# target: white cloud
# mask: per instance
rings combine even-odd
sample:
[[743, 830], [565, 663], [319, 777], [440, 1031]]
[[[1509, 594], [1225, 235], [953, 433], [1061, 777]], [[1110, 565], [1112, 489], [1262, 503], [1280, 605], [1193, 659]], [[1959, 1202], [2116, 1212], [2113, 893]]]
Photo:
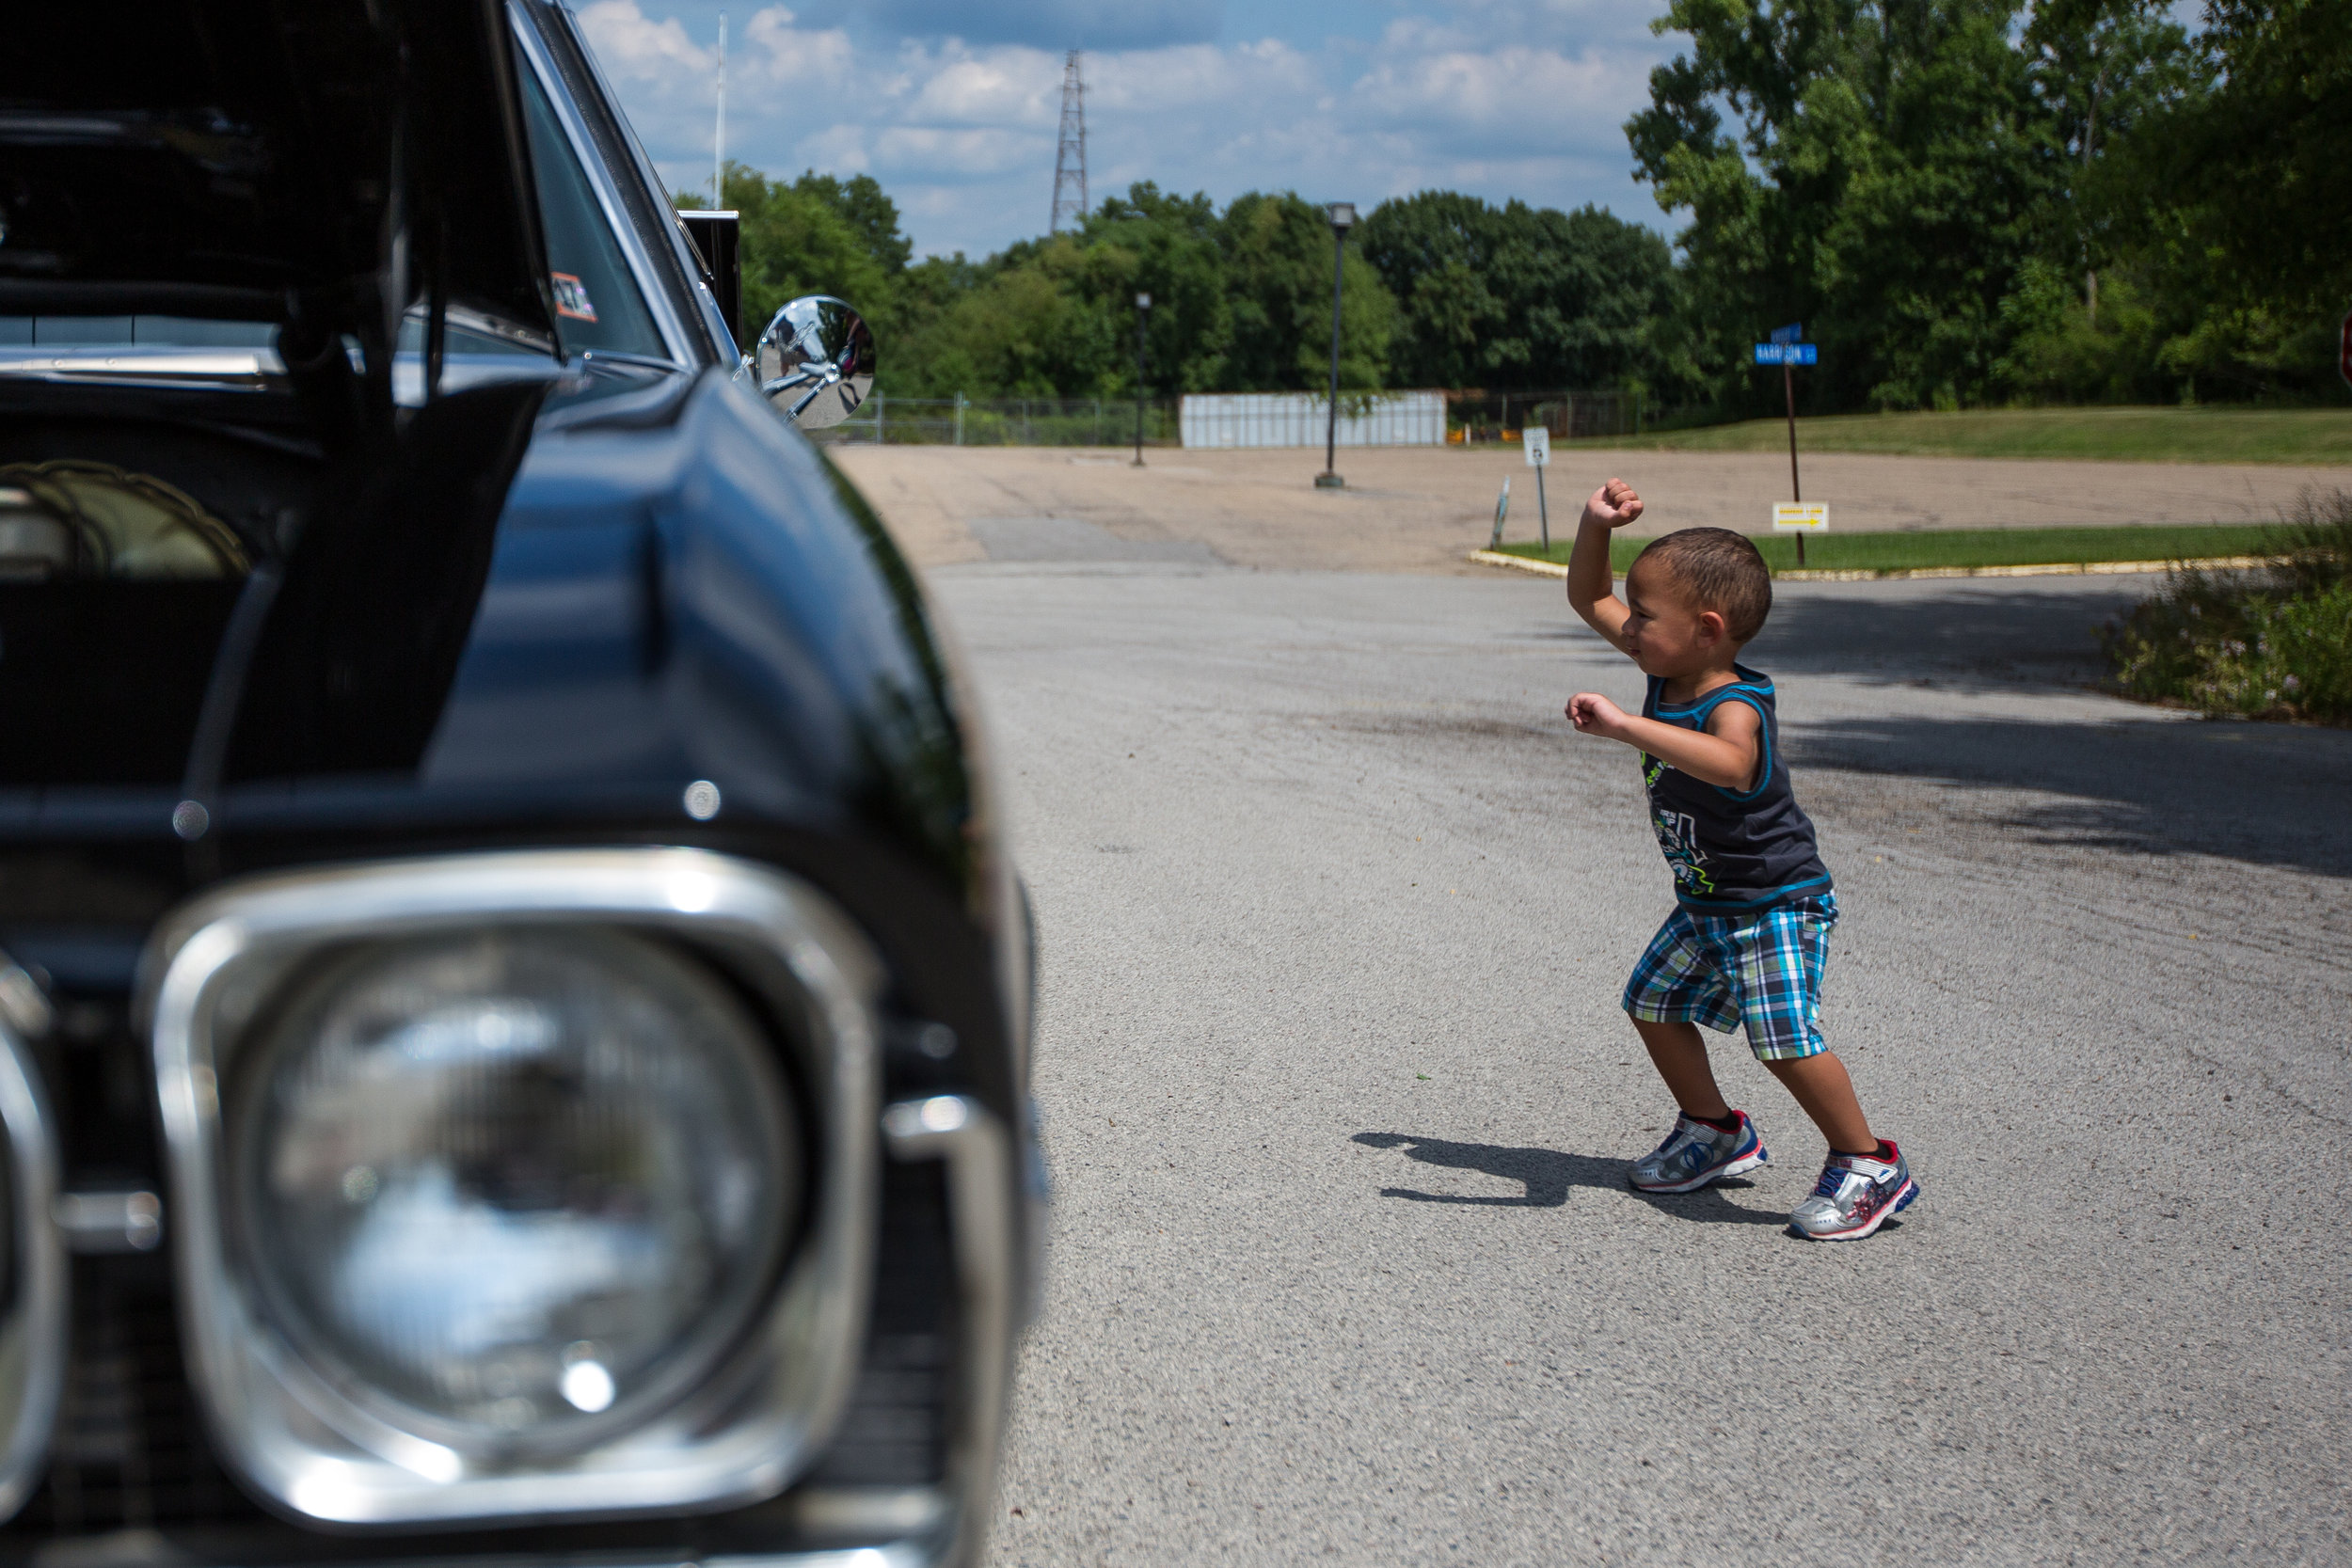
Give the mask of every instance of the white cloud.
[[1073, 46], [1097, 49], [1145, 48], [1214, 40], [1220, 28], [1225, 9], [1222, 0], [873, 0], [873, 19], [878, 24], [914, 36], [946, 37], [983, 43], [1020, 43], [1057, 51]]
[[1041, 157], [1051, 159], [1054, 145], [1050, 136], [1001, 130], [950, 130], [914, 126], [894, 126], [882, 131], [876, 140], [876, 164], [883, 170], [902, 170], [916, 174], [985, 175], [1035, 166]]
[[[804, 89], [811, 85], [850, 81], [857, 67], [855, 50], [848, 34], [839, 28], [803, 29], [794, 27], [794, 13], [782, 7], [770, 7], [755, 14], [744, 31], [739, 68], [751, 81], [784, 89]], [[731, 81], [739, 68], [738, 58], [728, 61]]]
[[933, 71], [908, 101], [905, 113], [912, 121], [935, 125], [1033, 125], [1051, 130], [1058, 123], [1060, 62], [1034, 50], [998, 47], [979, 55], [952, 57]]
[[[1285, 30], [1271, 9], [1254, 36], [1093, 52], [1086, 57], [1090, 194], [1095, 201], [1147, 178], [1174, 192], [1203, 190], [1221, 202], [1252, 188], [1367, 202], [1435, 186], [1568, 208], [1596, 200], [1629, 217], [1665, 224], [1645, 191], [1632, 182], [1621, 124], [1646, 98], [1647, 71], [1677, 46], [1645, 32], [1658, 0], [1395, 0], [1407, 13], [1360, 36], [1321, 36], [1322, 11]], [[1062, 62], [1058, 49], [881, 29], [872, 17], [835, 27], [804, 21], [827, 0], [797, 0], [801, 12], [771, 5], [740, 25], [728, 60], [728, 156], [785, 178], [804, 168], [875, 175], [898, 204], [919, 252], [983, 254], [1041, 231], [1051, 198]], [[710, 0], [594, 0], [580, 20], [633, 120], [667, 176], [687, 189], [707, 183], [710, 151], [717, 5]]]
[[656, 22], [644, 14], [634, 0], [597, 0], [579, 12], [580, 24], [615, 90], [627, 94], [626, 83], [651, 83], [666, 87], [683, 76], [713, 78], [717, 49], [697, 47], [676, 17]]
[[1514, 43], [1481, 51], [1430, 49], [1423, 31], [1401, 24], [1391, 40], [1384, 40], [1383, 59], [1350, 87], [1351, 109], [1362, 123], [1391, 128], [1424, 128], [1453, 146], [1474, 147], [1522, 159], [1558, 137], [1581, 144], [1613, 136], [1625, 119], [1646, 98], [1646, 72], [1628, 73], [1618, 62], [1595, 52], [1572, 57], [1558, 51]]
[[872, 161], [868, 149], [868, 135], [864, 127], [849, 124], [834, 124], [794, 144], [790, 162], [793, 168], [818, 168], [839, 176], [870, 172]]

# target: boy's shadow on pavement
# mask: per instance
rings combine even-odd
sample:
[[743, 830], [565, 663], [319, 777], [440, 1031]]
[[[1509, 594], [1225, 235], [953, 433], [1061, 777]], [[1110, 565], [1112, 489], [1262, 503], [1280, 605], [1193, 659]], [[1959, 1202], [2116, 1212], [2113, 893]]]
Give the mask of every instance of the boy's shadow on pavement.
[[1421, 1202], [1492, 1207], [1557, 1208], [1565, 1204], [1570, 1188], [1588, 1187], [1639, 1199], [1675, 1217], [1703, 1223], [1788, 1226], [1787, 1213], [1752, 1211], [1729, 1202], [1725, 1193], [1748, 1189], [1753, 1184], [1735, 1178], [1686, 1195], [1643, 1194], [1626, 1184], [1627, 1161], [1559, 1152], [1551, 1149], [1462, 1143], [1402, 1133], [1366, 1132], [1353, 1135], [1354, 1142], [1375, 1148], [1399, 1149], [1415, 1161], [1452, 1169], [1470, 1170], [1522, 1183], [1524, 1194], [1515, 1196], [1458, 1196], [1433, 1194], [1402, 1187], [1383, 1187], [1379, 1196]]

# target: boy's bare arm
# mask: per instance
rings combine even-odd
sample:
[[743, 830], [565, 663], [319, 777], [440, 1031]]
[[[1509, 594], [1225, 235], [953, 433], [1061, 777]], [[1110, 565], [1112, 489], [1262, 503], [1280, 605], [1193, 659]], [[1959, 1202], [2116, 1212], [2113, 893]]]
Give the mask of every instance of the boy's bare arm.
[[1625, 651], [1622, 628], [1629, 613], [1624, 603], [1615, 596], [1610, 561], [1610, 531], [1632, 522], [1643, 514], [1644, 504], [1629, 483], [1613, 477], [1597, 491], [1583, 509], [1570, 560], [1566, 589], [1571, 606], [1593, 629], [1621, 651]]
[[1694, 731], [1628, 714], [1603, 696], [1580, 692], [1565, 710], [1579, 731], [1630, 744], [1692, 777], [1725, 789], [1753, 789], [1761, 760], [1761, 724], [1756, 711], [1743, 701], [1722, 701], [1709, 716], [1705, 732]]

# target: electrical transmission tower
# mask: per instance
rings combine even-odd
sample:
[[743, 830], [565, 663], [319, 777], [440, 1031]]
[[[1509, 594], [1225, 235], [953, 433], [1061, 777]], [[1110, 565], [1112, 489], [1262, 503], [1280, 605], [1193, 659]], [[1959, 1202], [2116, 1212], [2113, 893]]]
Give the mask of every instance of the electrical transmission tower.
[[1049, 233], [1060, 231], [1067, 217], [1073, 228], [1081, 224], [1089, 208], [1086, 165], [1086, 137], [1083, 104], [1084, 89], [1081, 72], [1081, 52], [1073, 47], [1066, 55], [1055, 182]]

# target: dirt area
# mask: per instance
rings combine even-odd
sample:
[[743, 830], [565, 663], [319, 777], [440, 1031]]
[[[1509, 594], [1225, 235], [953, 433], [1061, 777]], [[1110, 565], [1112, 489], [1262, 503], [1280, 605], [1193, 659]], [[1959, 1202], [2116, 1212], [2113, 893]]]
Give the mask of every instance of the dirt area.
[[[1314, 490], [1320, 451], [1147, 450], [1145, 468], [1132, 467], [1130, 452], [1059, 448], [842, 447], [832, 450], [920, 565], [994, 560], [1108, 559], [1221, 561], [1248, 567], [1476, 573], [1461, 557], [1487, 542], [1498, 491], [1508, 477], [1513, 490], [1507, 539], [1529, 540], [1537, 534], [1536, 478], [1516, 450], [1362, 449], [1340, 454], [1345, 490]], [[1833, 529], [1853, 531], [2271, 521], [2307, 488], [2352, 487], [2352, 467], [1979, 459], [1823, 454], [1803, 459], [1805, 499], [1829, 503]], [[1771, 503], [1789, 497], [1785, 455], [1593, 451], [1556, 448], [1548, 484], [1554, 534], [1571, 530], [1583, 499], [1601, 479], [1620, 474], [1639, 485], [1650, 508], [1637, 533], [1700, 524], [1769, 532]]]

